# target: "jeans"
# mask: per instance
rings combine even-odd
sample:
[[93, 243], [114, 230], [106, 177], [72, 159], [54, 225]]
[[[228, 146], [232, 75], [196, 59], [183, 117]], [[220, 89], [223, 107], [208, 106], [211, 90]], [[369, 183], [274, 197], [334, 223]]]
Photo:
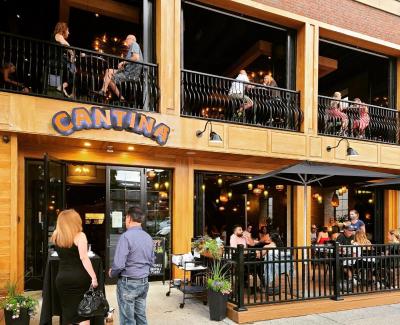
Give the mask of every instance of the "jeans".
[[138, 279], [131, 279], [122, 277], [118, 280], [117, 285], [117, 297], [119, 308], [120, 325], [147, 325], [146, 312], [146, 300], [147, 294], [149, 287], [148, 278]]

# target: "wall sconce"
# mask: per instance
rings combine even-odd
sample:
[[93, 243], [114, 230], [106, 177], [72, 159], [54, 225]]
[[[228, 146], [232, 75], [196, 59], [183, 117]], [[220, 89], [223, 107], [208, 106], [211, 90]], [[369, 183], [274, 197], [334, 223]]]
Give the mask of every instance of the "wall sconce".
[[350, 146], [348, 139], [344, 138], [341, 138], [336, 146], [330, 147], [332, 146], [327, 146], [326, 149], [329, 153], [332, 149], [338, 148], [340, 144], [344, 139], [347, 143], [346, 156], [357, 156], [359, 155], [357, 151], [351, 147]]
[[202, 135], [206, 130], [208, 124], [210, 124], [210, 130], [209, 139], [210, 143], [219, 144], [223, 143], [222, 142], [222, 139], [217, 133], [213, 132], [212, 128], [212, 124], [211, 121], [207, 121], [203, 130], [203, 131], [198, 130], [196, 131], [196, 135], [197, 137], [201, 137]]

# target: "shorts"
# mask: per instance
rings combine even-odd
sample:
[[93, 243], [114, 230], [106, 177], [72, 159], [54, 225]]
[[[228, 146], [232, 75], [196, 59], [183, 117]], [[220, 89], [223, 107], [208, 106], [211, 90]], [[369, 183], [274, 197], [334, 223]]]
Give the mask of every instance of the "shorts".
[[251, 104], [252, 102], [251, 98], [246, 95], [239, 93], [231, 93], [233, 94], [229, 94], [229, 95], [231, 98], [243, 100], [243, 103], [246, 104]]

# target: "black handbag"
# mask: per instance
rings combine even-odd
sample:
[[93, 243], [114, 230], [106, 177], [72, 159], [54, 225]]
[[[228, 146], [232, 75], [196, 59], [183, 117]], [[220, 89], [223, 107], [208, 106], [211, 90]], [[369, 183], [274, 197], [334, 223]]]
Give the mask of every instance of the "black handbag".
[[98, 289], [94, 289], [92, 285], [91, 285], [88, 291], [85, 293], [83, 298], [78, 307], [78, 315], [82, 317], [88, 317], [86, 318], [97, 316], [106, 316], [109, 310], [109, 305], [104, 295], [103, 291]]

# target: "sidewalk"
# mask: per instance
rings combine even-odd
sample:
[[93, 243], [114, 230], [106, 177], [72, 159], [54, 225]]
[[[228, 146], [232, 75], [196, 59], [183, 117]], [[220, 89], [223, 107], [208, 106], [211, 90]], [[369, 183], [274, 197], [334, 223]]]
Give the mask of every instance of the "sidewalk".
[[[147, 303], [147, 312], [149, 325], [197, 325], [218, 324], [218, 323], [209, 320], [208, 306], [205, 306], [200, 302], [196, 300], [187, 300], [184, 308], [180, 310], [179, 305], [182, 298], [181, 292], [172, 289], [170, 297], [166, 297], [167, 285], [163, 286], [161, 282], [151, 282]], [[301, 317], [278, 319], [276, 320], [252, 323], [256, 325], [309, 325], [318, 324], [329, 325], [333, 324], [358, 325], [387, 325], [391, 323], [397, 323], [400, 319], [400, 302], [399, 304], [389, 305], [345, 311], [329, 313], [310, 315]], [[118, 311], [115, 292], [115, 286], [107, 286], [106, 289], [107, 298], [111, 306], [116, 308], [113, 325], [119, 325], [118, 315]], [[220, 324], [236, 324], [228, 319], [224, 319]], [[38, 325], [38, 314], [30, 325]], [[54, 317], [53, 322], [54, 325], [58, 325], [58, 318]]]

